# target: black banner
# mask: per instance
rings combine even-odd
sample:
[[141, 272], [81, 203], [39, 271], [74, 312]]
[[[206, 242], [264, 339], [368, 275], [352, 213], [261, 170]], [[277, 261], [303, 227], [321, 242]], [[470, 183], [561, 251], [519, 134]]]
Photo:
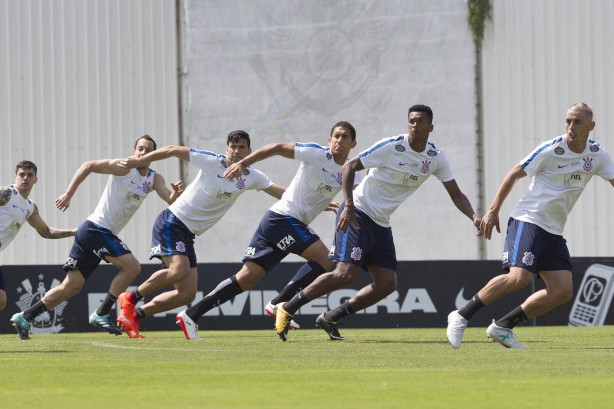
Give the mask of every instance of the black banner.
[[[462, 305], [493, 277], [502, 273], [500, 261], [417, 261], [398, 263], [398, 290], [376, 305], [344, 319], [344, 324], [349, 327], [382, 328], [445, 327], [448, 313]], [[614, 315], [610, 306], [614, 288], [614, 259], [574, 258], [574, 298], [568, 303], [524, 325], [589, 325], [614, 324]], [[273, 329], [273, 319], [265, 315], [262, 307], [279, 292], [302, 263], [283, 263], [265, 277], [255, 288], [212, 310], [198, 322], [201, 330], [238, 329]], [[94, 330], [88, 324], [88, 318], [105, 296], [116, 270], [112, 265], [105, 264], [98, 268], [79, 294], [40, 316], [32, 324], [32, 333], [81, 332]], [[47, 291], [60, 283], [65, 275], [60, 266], [3, 266], [6, 280], [7, 306], [0, 314], [0, 333], [14, 332], [9, 321], [13, 313], [27, 308], [40, 299]], [[315, 328], [315, 318], [321, 313], [339, 305], [372, 279], [367, 272], [363, 272], [355, 283], [313, 301], [301, 309], [295, 318], [302, 328]], [[493, 318], [500, 318], [523, 301], [534, 291], [543, 288], [543, 282], [538, 279], [534, 284], [484, 308], [472, 320], [471, 326], [487, 326]], [[210, 291], [222, 280], [238, 271], [242, 264], [236, 263], [198, 265], [199, 278], [197, 300]], [[182, 308], [141, 320], [141, 331], [176, 330], [175, 317]], [[158, 269], [159, 265], [143, 265], [141, 274], [134, 284], [140, 284]]]

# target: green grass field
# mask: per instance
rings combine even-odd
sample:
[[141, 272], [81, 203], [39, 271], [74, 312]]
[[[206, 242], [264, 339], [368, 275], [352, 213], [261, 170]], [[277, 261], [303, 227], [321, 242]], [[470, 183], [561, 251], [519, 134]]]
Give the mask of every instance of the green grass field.
[[612, 408], [614, 404], [614, 328], [607, 326], [591, 328], [554, 327], [521, 327], [516, 329], [517, 338], [529, 346], [529, 350], [508, 350], [486, 338], [483, 328], [468, 328], [461, 350], [453, 350], [447, 342], [444, 329], [409, 329], [365, 330], [341, 328], [348, 341], [332, 343], [322, 330], [290, 331], [290, 339], [283, 344], [272, 331], [201, 331], [202, 340], [186, 341], [180, 332], [150, 332], [145, 340], [132, 340], [124, 336], [116, 337], [100, 332], [76, 334], [33, 335], [30, 341], [22, 341], [14, 334], [0, 335], [0, 364], [2, 380], [0, 408], [12, 408], [308, 408]]

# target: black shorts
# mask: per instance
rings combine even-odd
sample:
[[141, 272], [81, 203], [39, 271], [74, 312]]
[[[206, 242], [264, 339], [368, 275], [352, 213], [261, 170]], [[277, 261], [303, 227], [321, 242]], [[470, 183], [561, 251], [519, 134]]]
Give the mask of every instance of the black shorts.
[[197, 260], [194, 247], [194, 243], [195, 235], [180, 221], [169, 209], [165, 209], [157, 218], [152, 229], [152, 236], [150, 258], [161, 258], [162, 256], [181, 255], [188, 257], [191, 269], [197, 267]]

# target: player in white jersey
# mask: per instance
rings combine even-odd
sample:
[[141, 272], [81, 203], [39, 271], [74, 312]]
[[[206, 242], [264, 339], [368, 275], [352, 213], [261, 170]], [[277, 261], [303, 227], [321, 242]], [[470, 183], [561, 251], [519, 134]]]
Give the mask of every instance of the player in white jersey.
[[[152, 231], [152, 242], [150, 258], [156, 257], [161, 259], [164, 268], [152, 274], [150, 278], [138, 286], [134, 291], [122, 293], [118, 300], [122, 310], [116, 322], [132, 338], [144, 338], [139, 332], [139, 321], [144, 317], [189, 304], [195, 299], [197, 288], [197, 262], [194, 247], [195, 236], [202, 234], [219, 221], [242, 193], [248, 190], [262, 190], [274, 197], [280, 198], [284, 190], [272, 182], [264, 173], [252, 168], [245, 168], [239, 177], [232, 181], [224, 178], [224, 172], [227, 168], [251, 153], [249, 136], [245, 131], [237, 130], [228, 135], [225, 156], [209, 151], [180, 146], [169, 146], [138, 159], [129, 158], [121, 164], [128, 168], [171, 157], [177, 157], [196, 166], [200, 169], [194, 181], [189, 184], [181, 198], [158, 216]], [[175, 289], [158, 295], [141, 307], [135, 308], [138, 301], [170, 285]]]
[[[278, 306], [275, 327], [280, 338], [286, 342], [290, 322], [294, 313], [302, 306], [319, 297], [353, 282], [362, 268], [367, 269], [373, 278], [373, 282], [360, 290], [346, 302], [334, 310], [323, 313], [316, 320], [316, 324], [327, 332], [331, 340], [344, 340], [337, 328], [339, 319], [375, 304], [396, 289], [396, 255], [389, 218], [396, 208], [413, 193], [431, 175], [435, 175], [443, 184], [456, 207], [478, 227], [480, 220], [475, 214], [469, 201], [459, 188], [454, 178], [447, 159], [427, 138], [433, 129], [431, 109], [424, 105], [413, 105], [408, 112], [408, 133], [394, 138], [383, 139], [351, 160], [342, 169], [342, 188], [344, 195], [344, 203], [338, 213], [334, 247], [331, 251], [331, 257], [337, 261], [336, 269], [332, 272], [321, 275], [310, 285], [293, 297], [288, 303]], [[353, 192], [355, 172], [369, 167], [369, 173]]]
[[[256, 162], [275, 155], [300, 160], [301, 164], [296, 174], [282, 198], [266, 212], [253, 236], [243, 259], [243, 266], [236, 274], [220, 282], [214, 289], [195, 305], [177, 314], [177, 321], [187, 339], [198, 339], [196, 322], [209, 310], [224, 303], [239, 294], [250, 289], [290, 253], [299, 255], [308, 261], [299, 270], [291, 282], [282, 292], [281, 298], [291, 297], [301, 288], [311, 283], [316, 277], [332, 268], [333, 263], [328, 258], [328, 250], [319, 237], [308, 225], [326, 208], [341, 189], [341, 168], [346, 162], [350, 151], [356, 144], [356, 133], [354, 127], [348, 122], [342, 121], [334, 125], [330, 132], [327, 148], [315, 143], [298, 143], [290, 142], [269, 144], [228, 168], [224, 176], [230, 180], [241, 176], [246, 168]], [[299, 326], [295, 323], [291, 323], [295, 329]]]
[[[111, 283], [109, 291], [99, 308], [90, 315], [89, 324], [115, 335], [120, 335], [121, 331], [109, 317], [109, 311], [115, 303], [119, 294], [126, 290], [140, 272], [140, 264], [128, 247], [117, 235], [131, 218], [149, 193], [155, 190], [158, 196], [170, 204], [183, 192], [183, 182], [171, 183], [173, 190], [168, 188], [162, 176], [146, 166], [130, 170], [122, 168], [118, 165], [121, 159], [105, 159], [84, 162], [74, 175], [66, 191], [55, 202], [58, 209], [65, 211], [78, 187], [91, 172], [110, 175], [105, 189], [95, 210], [79, 227], [67, 261], [63, 268], [66, 272], [66, 276], [62, 283], [46, 293], [43, 298], [22, 313], [16, 314], [12, 320], [27, 333], [29, 322], [39, 315], [77, 294], [102, 260], [114, 264], [119, 270]], [[156, 143], [150, 136], [145, 135], [136, 140], [132, 155], [140, 157], [156, 149]]]
[[[57, 239], [75, 235], [76, 229], [60, 229], [49, 227], [40, 215], [38, 208], [33, 201], [28, 198], [37, 180], [37, 167], [32, 161], [20, 161], [15, 168], [15, 179], [13, 184], [0, 187], [0, 252], [7, 248], [16, 236], [26, 221], [45, 239]], [[4, 274], [0, 265], [0, 311], [5, 309], [7, 300]]]
[[478, 310], [495, 301], [532, 283], [534, 277], [541, 277], [547, 288], [532, 294], [519, 306], [500, 319], [494, 321], [486, 330], [487, 336], [509, 348], [527, 348], [515, 339], [512, 328], [525, 321], [541, 315], [571, 299], [573, 291], [570, 254], [562, 234], [568, 216], [578, 198], [593, 175], [598, 175], [614, 186], [614, 165], [605, 148], [588, 137], [595, 125], [591, 108], [582, 102], [569, 107], [566, 113], [566, 134], [543, 143], [507, 173], [482, 221], [481, 229], [486, 239], [490, 239], [494, 227], [500, 232], [498, 212], [517, 180], [528, 175], [533, 178], [528, 190], [512, 212], [509, 220], [503, 255], [503, 269], [509, 272], [491, 279], [462, 309], [449, 313], [447, 333], [449, 341], [454, 348], [460, 347], [465, 329], [469, 321]]

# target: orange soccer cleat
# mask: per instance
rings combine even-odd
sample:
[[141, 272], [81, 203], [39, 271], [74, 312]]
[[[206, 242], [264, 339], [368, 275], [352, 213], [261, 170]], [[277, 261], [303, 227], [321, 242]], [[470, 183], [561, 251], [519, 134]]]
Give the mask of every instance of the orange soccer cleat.
[[117, 326], [123, 330], [130, 338], [146, 338], [140, 334], [138, 321], [134, 309], [136, 305], [132, 299], [131, 293], [125, 292], [120, 294], [117, 301], [120, 308], [120, 312], [117, 318]]

